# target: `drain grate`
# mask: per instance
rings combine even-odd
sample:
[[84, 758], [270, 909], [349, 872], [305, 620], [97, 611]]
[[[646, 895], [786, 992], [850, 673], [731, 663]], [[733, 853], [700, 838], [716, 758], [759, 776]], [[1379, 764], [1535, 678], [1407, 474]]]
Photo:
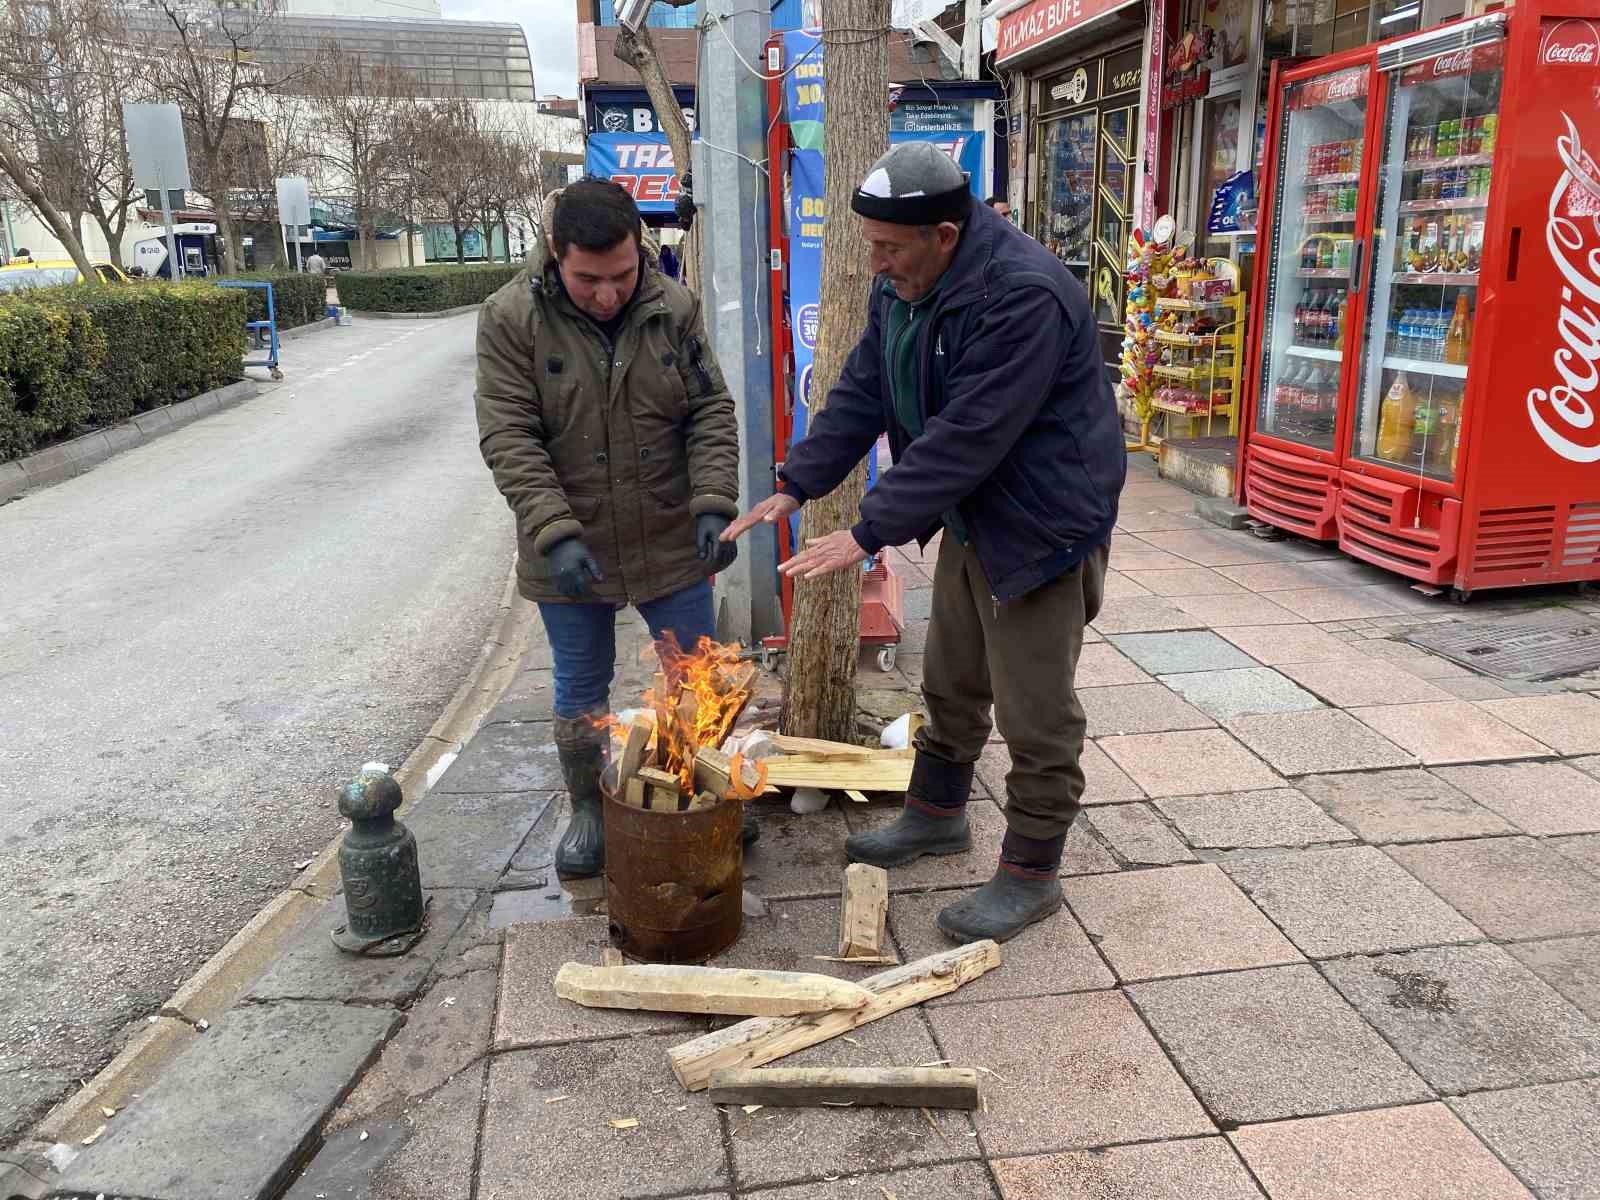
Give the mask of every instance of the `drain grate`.
[[1571, 610], [1557, 608], [1542, 610], [1534, 620], [1525, 615], [1506, 618], [1428, 626], [1407, 636], [1404, 640], [1482, 674], [1520, 681], [1541, 681], [1571, 676], [1600, 668], [1600, 619]]

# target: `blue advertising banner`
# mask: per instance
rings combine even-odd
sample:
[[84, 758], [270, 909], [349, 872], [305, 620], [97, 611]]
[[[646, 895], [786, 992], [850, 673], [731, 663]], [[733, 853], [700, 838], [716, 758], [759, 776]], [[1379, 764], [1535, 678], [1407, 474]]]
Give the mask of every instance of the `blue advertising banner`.
[[1256, 204], [1253, 171], [1246, 170], [1232, 174], [1215, 191], [1208, 214], [1207, 231], [1212, 234], [1233, 233], [1252, 230], [1255, 226]]
[[585, 169], [589, 175], [612, 180], [620, 185], [632, 195], [642, 212], [649, 214], [672, 214], [680, 184], [665, 133], [631, 132], [593, 132], [587, 136]]

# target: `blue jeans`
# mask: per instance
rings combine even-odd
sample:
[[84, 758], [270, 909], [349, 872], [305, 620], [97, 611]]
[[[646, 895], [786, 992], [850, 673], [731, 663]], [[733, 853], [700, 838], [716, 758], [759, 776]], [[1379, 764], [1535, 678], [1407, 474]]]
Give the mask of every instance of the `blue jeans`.
[[[620, 606], [607, 603], [538, 603], [552, 651], [555, 677], [554, 711], [557, 717], [569, 719], [607, 707], [615, 668], [615, 614]], [[669, 630], [685, 650], [694, 648], [701, 636], [714, 637], [713, 591], [708, 579], [638, 606], [653, 639], [659, 640]]]

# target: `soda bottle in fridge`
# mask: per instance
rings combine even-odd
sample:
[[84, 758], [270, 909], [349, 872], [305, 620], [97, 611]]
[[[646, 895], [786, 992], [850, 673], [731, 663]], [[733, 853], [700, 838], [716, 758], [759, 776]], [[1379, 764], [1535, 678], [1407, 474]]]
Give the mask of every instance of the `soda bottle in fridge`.
[[1464, 290], [1458, 296], [1453, 316], [1450, 320], [1444, 340], [1444, 361], [1455, 364], [1465, 364], [1469, 359], [1471, 330], [1467, 296]]
[[1413, 430], [1415, 398], [1408, 384], [1404, 373], [1397, 373], [1393, 382], [1381, 405], [1377, 443], [1377, 457], [1393, 462], [1403, 462], [1409, 457]]

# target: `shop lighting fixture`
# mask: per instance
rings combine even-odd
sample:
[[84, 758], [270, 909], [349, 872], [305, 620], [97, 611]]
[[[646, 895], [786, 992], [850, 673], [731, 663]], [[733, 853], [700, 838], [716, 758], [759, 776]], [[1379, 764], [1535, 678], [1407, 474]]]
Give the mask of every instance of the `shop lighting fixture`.
[[1416, 16], [1420, 12], [1421, 4], [1410, 4], [1386, 16], [1380, 18], [1379, 23], [1386, 24], [1408, 19]]

